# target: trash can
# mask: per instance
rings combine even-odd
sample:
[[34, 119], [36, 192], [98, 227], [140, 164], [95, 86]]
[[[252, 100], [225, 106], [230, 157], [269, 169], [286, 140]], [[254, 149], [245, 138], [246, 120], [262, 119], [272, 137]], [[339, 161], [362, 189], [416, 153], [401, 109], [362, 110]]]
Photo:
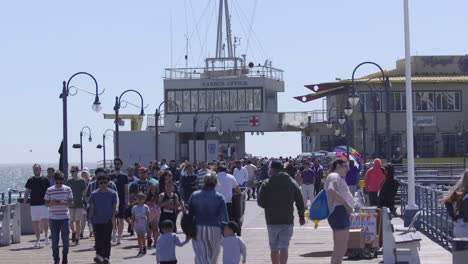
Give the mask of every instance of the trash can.
[[452, 263], [454, 264], [458, 264], [467, 263], [468, 255], [468, 237], [464, 237], [466, 238], [453, 238], [452, 241], [452, 254], [453, 258]]
[[25, 203], [24, 198], [18, 198], [17, 201], [20, 205], [21, 225], [21, 235], [30, 235], [34, 234], [34, 229], [33, 224], [31, 218], [30, 209], [30, 205], [29, 203]]

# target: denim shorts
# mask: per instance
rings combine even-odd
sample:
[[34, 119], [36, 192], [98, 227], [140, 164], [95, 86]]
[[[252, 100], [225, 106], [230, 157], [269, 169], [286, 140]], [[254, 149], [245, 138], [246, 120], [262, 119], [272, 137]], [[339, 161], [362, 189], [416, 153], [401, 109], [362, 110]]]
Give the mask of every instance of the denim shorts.
[[342, 206], [336, 206], [334, 210], [330, 216], [328, 218], [328, 222], [333, 231], [346, 230], [350, 228], [350, 216], [346, 211], [345, 207], [341, 205]]
[[269, 240], [270, 249], [273, 251], [289, 247], [290, 240], [293, 234], [293, 231], [294, 225], [267, 225]]

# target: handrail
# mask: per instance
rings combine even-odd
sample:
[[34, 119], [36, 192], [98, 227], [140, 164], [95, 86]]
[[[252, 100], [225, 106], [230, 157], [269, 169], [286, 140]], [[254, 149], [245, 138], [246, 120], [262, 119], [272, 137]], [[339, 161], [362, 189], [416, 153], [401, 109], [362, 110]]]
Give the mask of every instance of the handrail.
[[[6, 193], [4, 192], [0, 193], [0, 203], [1, 205], [12, 204], [12, 202], [16, 202], [18, 198], [23, 198], [24, 191], [14, 190], [15, 189], [11, 189]], [[17, 196], [12, 194], [18, 194]]]
[[[446, 191], [416, 184], [415, 189], [416, 204], [419, 208], [421, 214], [416, 228], [444, 246], [445, 248], [450, 249], [451, 247], [451, 241], [453, 237], [453, 222], [441, 200], [446, 193]], [[408, 202], [408, 187], [407, 182], [402, 181], [400, 191], [401, 189], [401, 208], [403, 213]]]

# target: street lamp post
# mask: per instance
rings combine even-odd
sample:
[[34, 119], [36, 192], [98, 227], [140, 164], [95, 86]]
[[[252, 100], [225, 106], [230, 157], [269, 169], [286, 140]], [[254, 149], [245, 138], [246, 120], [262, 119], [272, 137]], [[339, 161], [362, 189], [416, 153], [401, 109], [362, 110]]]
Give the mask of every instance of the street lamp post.
[[180, 122], [179, 108], [178, 104], [174, 101], [167, 99], [160, 103], [160, 105], [156, 108], [155, 113], [155, 160], [159, 160], [158, 152], [159, 138], [159, 128], [158, 124], [161, 113], [162, 112], [161, 107], [165, 104], [173, 104], [175, 107], [177, 115], [177, 118], [175, 122], [175, 126], [176, 128], [180, 128], [182, 124], [181, 120]]
[[92, 134], [91, 130], [89, 126], [85, 126], [81, 129], [80, 134], [80, 170], [84, 169], [83, 168], [83, 144], [82, 139], [84, 134], [85, 134], [84, 130], [87, 129], [89, 134], [87, 135], [89, 136], [88, 138], [89, 142], [92, 142]]
[[366, 64], [370, 64], [378, 67], [381, 73], [382, 84], [385, 89], [386, 99], [385, 97], [386, 107], [385, 118], [386, 122], [385, 129], [385, 139], [386, 137], [385, 151], [386, 159], [389, 160], [391, 159], [392, 143], [391, 137], [390, 122], [390, 92], [391, 84], [388, 76], [384, 72], [380, 65], [374, 62], [366, 61], [368, 62], [363, 62], [356, 66], [353, 71], [352, 76], [352, 82], [351, 86], [352, 90], [352, 94], [349, 98], [349, 103], [353, 106], [358, 106], [360, 98], [356, 91], [357, 87], [355, 83], [355, 74], [358, 68]]
[[62, 112], [63, 116], [63, 130], [62, 164], [63, 172], [66, 179], [68, 176], [68, 137], [67, 132], [68, 134], [67, 105], [67, 100], [68, 96], [72, 96], [76, 94], [70, 94], [70, 87], [71, 89], [70, 83], [72, 79], [76, 76], [81, 75], [86, 75], [92, 78], [95, 84], [95, 99], [92, 105], [92, 109], [96, 112], [100, 112], [102, 108], [99, 98], [98, 84], [94, 76], [86, 72], [79, 72], [72, 75], [67, 81], [63, 81], [62, 92], [59, 97], [62, 99], [63, 108]]
[[205, 157], [205, 159], [206, 163], [207, 161], [207, 151], [208, 153], [207, 144], [207, 135], [208, 127], [209, 127], [211, 132], [217, 131], [216, 130], [215, 120], [218, 120], [220, 125], [219, 128], [218, 134], [221, 136], [222, 136], [224, 132], [222, 130], [222, 120], [218, 117], [213, 115], [213, 112], [212, 115], [206, 120], [204, 128], [205, 135], [204, 136]]
[[197, 133], [196, 128], [198, 120], [198, 114], [202, 111], [208, 111], [208, 109], [207, 108], [203, 108], [201, 109], [197, 109], [199, 110], [195, 112], [193, 118], [193, 144], [194, 158], [193, 163], [195, 164], [197, 160], [196, 154], [197, 156], [196, 147]]
[[97, 145], [97, 148], [100, 149], [102, 148], [103, 152], [103, 166], [105, 170], [106, 168], [106, 135], [108, 131], [111, 131], [115, 133], [115, 131], [111, 129], [107, 129], [103, 134], [102, 145], [100, 144]]
[[119, 110], [121, 107], [121, 100], [124, 94], [128, 92], [133, 92], [139, 95], [139, 96], [141, 100], [141, 109], [140, 116], [144, 116], [144, 104], [142, 95], [137, 91], [132, 89], [130, 89], [121, 93], [121, 95], [115, 97], [115, 103], [114, 107], [115, 113], [115, 134], [114, 138], [115, 142], [114, 157], [119, 157]]

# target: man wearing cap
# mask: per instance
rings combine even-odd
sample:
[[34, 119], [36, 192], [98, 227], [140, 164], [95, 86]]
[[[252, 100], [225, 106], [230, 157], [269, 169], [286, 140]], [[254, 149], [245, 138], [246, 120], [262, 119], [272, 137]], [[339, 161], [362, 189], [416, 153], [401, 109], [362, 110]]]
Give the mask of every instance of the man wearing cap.
[[129, 188], [129, 203], [131, 203], [135, 202], [136, 195], [141, 192], [142, 193], [146, 195], [147, 195], [150, 189], [151, 189], [152, 184], [149, 180], [148, 182], [148, 177], [147, 175], [149, 171], [148, 169], [144, 167], [140, 167], [138, 170], [139, 174], [139, 180], [132, 183]]
[[299, 221], [300, 225], [305, 225], [304, 210], [304, 203], [302, 197], [301, 191], [296, 181], [289, 176], [290, 175], [283, 171], [283, 165], [281, 161], [277, 160], [270, 161], [269, 170], [270, 178], [263, 182], [258, 196], [257, 202], [260, 207], [264, 208], [271, 252], [271, 259], [273, 264], [287, 264], [289, 243], [293, 233], [294, 221], [294, 202], [296, 206], [299, 216]]

